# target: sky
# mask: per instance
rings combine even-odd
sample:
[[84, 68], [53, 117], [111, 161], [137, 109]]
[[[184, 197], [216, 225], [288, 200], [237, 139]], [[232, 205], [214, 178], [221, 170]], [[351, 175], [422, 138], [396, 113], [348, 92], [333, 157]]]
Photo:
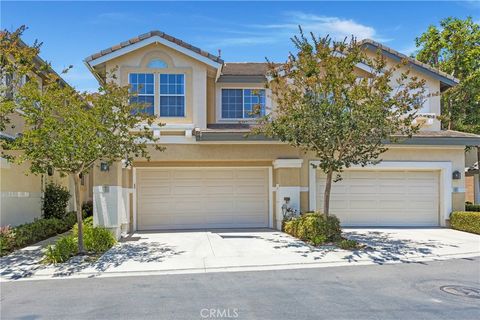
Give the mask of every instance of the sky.
[[13, 30], [25, 24], [28, 28], [23, 37], [24, 41], [31, 44], [36, 38], [43, 43], [40, 56], [51, 64], [58, 73], [71, 64], [74, 68], [64, 76], [65, 80], [79, 90], [97, 91], [98, 83], [82, 62], [87, 56], [151, 30], [159, 30], [216, 55], [220, 49], [222, 58], [227, 62], [242, 62], [246, 61], [263, 62], [267, 58], [272, 61], [284, 61], [293, 47], [289, 38], [297, 33], [299, 24], [306, 31], [311, 31], [320, 36], [328, 34], [338, 39], [354, 34], [358, 39], [371, 38], [405, 54], [410, 54], [415, 51], [415, 39], [431, 25], [437, 25], [441, 19], [450, 16], [465, 19], [468, 15], [480, 23], [480, 1], [406, 2], [378, 2], [343, 1], [333, 2], [318, 1], [302, 2], [272, 2], [219, 1], [203, 2], [169, 2], [85, 1], [81, 2], [67, 1], [44, 2], [10, 1], [0, 0], [0, 29]]

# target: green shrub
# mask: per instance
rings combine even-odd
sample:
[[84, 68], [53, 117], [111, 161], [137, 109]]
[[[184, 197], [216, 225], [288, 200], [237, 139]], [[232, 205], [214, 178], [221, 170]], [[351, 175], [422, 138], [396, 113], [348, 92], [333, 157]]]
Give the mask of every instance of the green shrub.
[[86, 201], [82, 206], [83, 217], [85, 218], [93, 216], [93, 201]]
[[45, 257], [44, 261], [48, 263], [60, 263], [65, 262], [71, 257], [78, 253], [78, 249], [77, 238], [72, 235], [67, 235], [69, 236], [64, 236], [60, 238], [56, 241], [55, 245], [51, 245], [47, 247], [47, 249], [45, 253]]
[[[102, 253], [106, 251], [112, 247], [116, 243], [116, 239], [114, 235], [107, 229], [103, 227], [93, 227], [93, 217], [90, 217], [85, 220], [83, 224], [84, 242], [84, 247], [87, 252], [96, 253]], [[76, 238], [78, 235], [78, 227], [76, 224], [73, 229], [73, 234]]]
[[474, 212], [480, 212], [480, 204], [478, 204], [466, 203], [465, 207], [465, 211]]
[[342, 239], [342, 240], [338, 242], [338, 246], [342, 249], [345, 250], [349, 250], [356, 249], [358, 245], [357, 241], [353, 240], [346, 239]]
[[457, 230], [469, 232], [477, 234], [480, 234], [480, 212], [468, 212], [458, 211], [452, 213], [450, 217], [450, 224], [452, 228]]
[[62, 219], [66, 214], [66, 210], [68, 202], [70, 198], [70, 194], [68, 190], [64, 187], [54, 183], [48, 183], [46, 187], [44, 195], [42, 199], [42, 206], [43, 214], [44, 218], [57, 218]]
[[[38, 219], [33, 222], [24, 224], [10, 229], [12, 231], [4, 231], [0, 232], [0, 241], [1, 245], [0, 255], [4, 255], [16, 249], [24, 247], [46, 239], [55, 235], [63, 233], [71, 229], [76, 222], [76, 217], [75, 213], [69, 213], [62, 219], [53, 218], [49, 219]], [[2, 230], [8, 230], [7, 227], [3, 227]]]
[[341, 232], [340, 223], [337, 217], [333, 215], [326, 216], [326, 215], [319, 213], [305, 213], [299, 217], [291, 220], [284, 223], [284, 231], [289, 234], [302, 240], [309, 241], [315, 245], [319, 245], [328, 242], [335, 242], [341, 240]]

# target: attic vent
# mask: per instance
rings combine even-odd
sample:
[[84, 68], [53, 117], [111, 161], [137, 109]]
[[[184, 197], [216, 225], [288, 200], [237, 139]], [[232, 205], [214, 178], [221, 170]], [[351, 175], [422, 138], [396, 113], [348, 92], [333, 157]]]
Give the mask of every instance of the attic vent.
[[169, 66], [163, 60], [159, 59], [151, 59], [147, 65], [147, 67], [152, 68], [166, 68]]

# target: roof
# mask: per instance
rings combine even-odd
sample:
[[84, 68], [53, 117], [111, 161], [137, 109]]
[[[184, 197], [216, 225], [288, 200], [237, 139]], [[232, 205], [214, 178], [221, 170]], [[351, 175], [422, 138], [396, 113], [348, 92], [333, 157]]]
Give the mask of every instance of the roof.
[[[464, 146], [471, 145], [480, 145], [480, 135], [450, 130], [443, 130], [439, 131], [421, 131], [409, 138], [400, 139], [396, 144], [409, 145], [460, 145]], [[206, 129], [196, 132], [196, 137], [197, 141], [237, 141], [252, 140], [275, 141], [276, 139], [253, 135], [246, 136], [255, 125], [244, 123], [234, 123], [230, 124], [210, 124]], [[384, 143], [389, 144], [386, 140]]]
[[436, 78], [445, 84], [451, 86], [457, 85], [460, 81], [454, 77], [427, 64], [419, 61], [415, 59], [388, 47], [380, 43], [370, 39], [365, 39], [360, 41], [360, 45], [381, 49], [386, 54], [393, 58], [401, 59], [405, 59], [412, 65], [416, 67], [421, 71], [429, 73], [436, 76]]
[[267, 72], [268, 67], [268, 63], [252, 62], [226, 62], [223, 67], [221, 74], [222, 75], [246, 76], [265, 76]]
[[219, 57], [202, 50], [199, 48], [192, 45], [172, 36], [158, 30], [154, 30], [144, 34], [142, 34], [129, 40], [125, 41], [113, 46], [100, 51], [91, 55], [85, 59], [85, 62], [90, 62], [111, 53], [130, 46], [144, 40], [157, 36], [180, 46], [184, 48], [194, 52], [219, 64], [223, 64], [223, 60]]

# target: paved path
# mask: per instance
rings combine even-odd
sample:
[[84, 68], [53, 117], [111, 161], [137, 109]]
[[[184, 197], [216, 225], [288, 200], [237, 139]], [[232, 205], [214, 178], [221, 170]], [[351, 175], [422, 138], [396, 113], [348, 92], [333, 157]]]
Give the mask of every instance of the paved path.
[[[452, 295], [440, 290], [442, 286], [463, 286], [480, 290], [480, 259], [474, 258], [420, 263], [360, 266], [352, 267], [270, 271], [193, 274], [112, 278], [74, 279], [43, 281], [25, 281], [1, 283], [1, 320], [20, 319], [170, 319], [212, 319], [205, 316], [212, 308], [217, 315], [230, 313], [232, 317], [223, 319], [271, 320], [292, 319], [396, 319], [475, 320], [480, 318], [480, 299]], [[239, 315], [234, 319], [235, 311]]]
[[435, 228], [397, 229], [345, 229], [345, 235], [369, 245], [371, 249], [350, 251], [331, 247], [315, 248], [284, 233], [269, 229], [251, 230], [228, 230], [161, 232], [137, 233], [125, 239], [106, 253], [96, 263], [87, 263], [76, 260], [68, 263], [48, 266], [36, 266], [28, 261], [26, 272], [19, 259], [13, 266], [2, 271], [2, 281], [29, 280], [38, 280], [60, 278], [134, 276], [168, 274], [274, 270], [339, 266], [355, 266], [371, 264], [405, 263], [480, 256], [480, 236], [448, 229]]

